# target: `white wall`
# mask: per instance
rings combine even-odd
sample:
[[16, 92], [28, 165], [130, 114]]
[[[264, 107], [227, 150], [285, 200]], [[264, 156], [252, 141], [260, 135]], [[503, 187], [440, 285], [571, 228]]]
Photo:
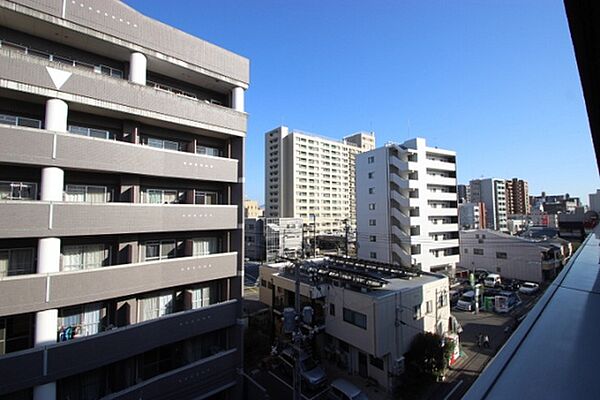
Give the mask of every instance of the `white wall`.
[[[461, 266], [470, 270], [475, 269], [484, 269], [493, 273], [499, 273], [502, 277], [537, 282], [542, 282], [541, 253], [544, 249], [539, 244], [530, 242], [521, 238], [511, 236], [488, 230], [460, 231]], [[474, 255], [474, 249], [483, 249], [484, 255]], [[507, 259], [498, 258], [497, 253], [507, 254]]]

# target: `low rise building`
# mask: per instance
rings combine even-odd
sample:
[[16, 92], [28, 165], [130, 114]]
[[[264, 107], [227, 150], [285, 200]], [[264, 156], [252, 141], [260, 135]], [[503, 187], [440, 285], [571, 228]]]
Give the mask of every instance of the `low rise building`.
[[[325, 332], [316, 336], [316, 353], [342, 366], [350, 373], [373, 379], [388, 390], [392, 389], [403, 369], [404, 357], [416, 335], [423, 332], [431, 332], [457, 340], [457, 336], [451, 333], [456, 325], [450, 311], [448, 278], [442, 275], [406, 269], [395, 265], [353, 259], [332, 257], [307, 261], [301, 268], [301, 281], [300, 290], [302, 307], [310, 304], [315, 310], [316, 321]], [[293, 267], [289, 262], [260, 266], [260, 300], [276, 310], [294, 305], [295, 284]]]
[[518, 279], [523, 281], [540, 282], [553, 279], [562, 267], [564, 260], [570, 256], [570, 252], [564, 250], [559, 239], [536, 239], [513, 236], [496, 231], [488, 230], [468, 230], [460, 232], [461, 266], [469, 270], [482, 269], [492, 273], [500, 274], [504, 278]]
[[486, 227], [485, 206], [483, 203], [463, 203], [458, 205], [459, 225], [460, 229], [483, 229]]
[[246, 199], [245, 201], [244, 199], [244, 217], [247, 218], [257, 218], [262, 217], [264, 213], [264, 209], [259, 205], [258, 201]]
[[301, 218], [245, 218], [245, 256], [250, 260], [271, 262], [276, 261], [279, 257], [289, 255], [296, 255], [302, 251], [303, 222]]

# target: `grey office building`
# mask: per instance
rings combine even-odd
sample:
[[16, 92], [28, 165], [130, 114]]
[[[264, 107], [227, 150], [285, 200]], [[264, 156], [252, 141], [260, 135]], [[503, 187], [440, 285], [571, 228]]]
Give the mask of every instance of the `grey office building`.
[[249, 60], [149, 18], [117, 0], [0, 0], [0, 398], [5, 399], [234, 399], [241, 398], [242, 337], [241, 308], [243, 244], [243, 161], [247, 116], [244, 110], [244, 93], [249, 81]]

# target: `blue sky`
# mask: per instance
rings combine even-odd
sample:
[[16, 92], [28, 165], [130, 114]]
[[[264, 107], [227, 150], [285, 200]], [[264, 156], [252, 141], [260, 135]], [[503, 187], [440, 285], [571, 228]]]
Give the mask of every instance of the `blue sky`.
[[249, 58], [251, 63], [251, 85], [246, 96], [246, 109], [250, 116], [247, 141], [246, 196], [263, 201], [264, 158], [263, 140], [265, 132], [281, 124], [297, 129], [337, 138], [361, 130], [375, 130], [379, 146], [390, 140], [398, 142], [416, 136], [425, 137], [430, 145], [457, 150], [459, 183], [480, 177], [518, 177], [529, 181], [530, 193], [570, 193], [588, 203], [587, 194], [595, 191], [600, 185], [582, 93], [562, 1], [554, 0], [359, 1], [239, 0], [182, 0], [166, 2], [161, 0], [126, 0], [128, 4], [147, 15]]

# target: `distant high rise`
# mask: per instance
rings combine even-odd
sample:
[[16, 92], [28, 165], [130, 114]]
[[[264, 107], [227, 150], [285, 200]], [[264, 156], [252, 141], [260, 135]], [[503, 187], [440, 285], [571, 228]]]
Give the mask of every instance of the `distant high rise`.
[[458, 225], [456, 183], [456, 152], [427, 146], [424, 138], [416, 138], [400, 144], [390, 144], [357, 156], [357, 216], [358, 258], [418, 267], [424, 271], [452, 269], [459, 260], [458, 241]]
[[517, 178], [514, 178], [510, 180], [506, 180], [506, 206], [508, 215], [513, 215], [517, 214], [522, 215], [526, 215], [530, 213], [530, 207], [528, 187], [528, 182]]
[[487, 228], [495, 230], [507, 231], [506, 185], [505, 179], [490, 178], [485, 179], [476, 179], [470, 181], [471, 193], [471, 202], [476, 203], [484, 203], [485, 207], [486, 221]]
[[471, 195], [470, 190], [470, 185], [459, 184], [458, 186], [457, 184], [457, 192], [458, 202], [461, 203], [469, 203]]
[[357, 154], [373, 149], [375, 145], [375, 133], [360, 132], [346, 137], [340, 141], [300, 131], [290, 131], [288, 127], [281, 126], [265, 134], [265, 217], [288, 217], [302, 218], [305, 223], [311, 224], [315, 223], [317, 234], [330, 234], [341, 235], [345, 234], [346, 220], [352, 229], [356, 226], [355, 201], [355, 158]]

